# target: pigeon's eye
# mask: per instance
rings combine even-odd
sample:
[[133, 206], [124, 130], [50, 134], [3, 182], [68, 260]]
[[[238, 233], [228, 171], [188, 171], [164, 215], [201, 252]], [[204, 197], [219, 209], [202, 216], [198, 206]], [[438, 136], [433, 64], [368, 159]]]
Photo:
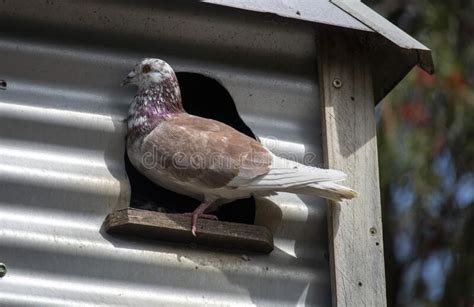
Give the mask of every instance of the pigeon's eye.
[[150, 65], [147, 64], [143, 66], [142, 69], [142, 73], [147, 73], [151, 71], [151, 69]]

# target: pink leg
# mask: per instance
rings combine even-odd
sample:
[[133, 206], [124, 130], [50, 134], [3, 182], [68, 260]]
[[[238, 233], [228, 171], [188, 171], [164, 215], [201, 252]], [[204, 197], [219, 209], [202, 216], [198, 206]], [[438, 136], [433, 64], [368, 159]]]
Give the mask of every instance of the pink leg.
[[209, 219], [217, 220], [217, 217], [213, 215], [205, 214], [204, 215], [205, 210], [214, 202], [207, 201], [205, 201], [199, 205], [192, 213], [183, 213], [186, 215], [191, 215], [192, 219], [191, 228], [193, 236], [196, 236], [196, 226], [198, 218], [202, 218]]

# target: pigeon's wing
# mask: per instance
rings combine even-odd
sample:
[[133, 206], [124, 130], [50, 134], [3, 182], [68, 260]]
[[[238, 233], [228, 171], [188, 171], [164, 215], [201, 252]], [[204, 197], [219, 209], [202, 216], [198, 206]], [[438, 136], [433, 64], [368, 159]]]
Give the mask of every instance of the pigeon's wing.
[[264, 196], [278, 191], [314, 195], [336, 200], [355, 197], [358, 193], [335, 182], [345, 179], [346, 175], [342, 172], [335, 170], [317, 168], [303, 165], [296, 162], [277, 157], [272, 154], [258, 142], [251, 138], [220, 122], [184, 114], [180, 114], [160, 123], [143, 141], [142, 153], [146, 156], [152, 155], [159, 162], [154, 166], [160, 168], [160, 172], [170, 180], [174, 180], [200, 189], [217, 189], [222, 188], [235, 189], [237, 194], [241, 191], [251, 194]]
[[228, 183], [237, 178], [244, 180], [250, 180], [268, 172], [272, 162], [272, 154], [255, 140], [220, 122], [186, 114], [180, 114], [160, 123], [144, 140], [142, 144], [144, 153], [151, 153], [155, 159], [159, 162], [156, 167], [160, 167], [167, 175], [176, 180], [204, 188], [218, 188], [225, 187]]

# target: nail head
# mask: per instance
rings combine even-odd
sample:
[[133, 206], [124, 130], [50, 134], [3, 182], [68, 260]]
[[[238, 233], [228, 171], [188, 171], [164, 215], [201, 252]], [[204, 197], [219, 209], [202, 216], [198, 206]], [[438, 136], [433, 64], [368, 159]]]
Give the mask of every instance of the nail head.
[[7, 272], [7, 269], [5, 264], [1, 263], [0, 264], [0, 278], [5, 276]]

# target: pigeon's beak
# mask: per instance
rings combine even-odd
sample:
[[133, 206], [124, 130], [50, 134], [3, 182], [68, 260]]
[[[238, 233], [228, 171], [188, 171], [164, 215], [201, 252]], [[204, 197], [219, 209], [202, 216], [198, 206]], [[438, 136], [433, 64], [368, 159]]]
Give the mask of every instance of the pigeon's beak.
[[129, 84], [133, 84], [134, 78], [136, 77], [136, 73], [133, 71], [132, 71], [123, 79], [122, 84], [122, 86], [125, 86]]

